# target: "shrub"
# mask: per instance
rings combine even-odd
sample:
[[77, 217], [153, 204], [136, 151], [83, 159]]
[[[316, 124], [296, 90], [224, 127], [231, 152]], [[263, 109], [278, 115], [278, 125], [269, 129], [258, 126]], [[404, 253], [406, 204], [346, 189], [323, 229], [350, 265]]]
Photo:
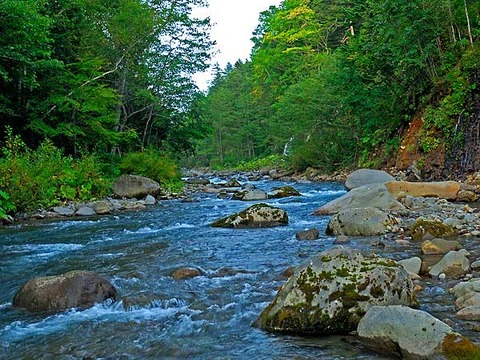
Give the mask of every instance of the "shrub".
[[127, 154], [121, 161], [120, 168], [121, 173], [126, 174], [134, 174], [144, 176], [156, 181], [164, 188], [174, 191], [180, 190], [183, 186], [181, 179], [181, 175], [177, 165], [173, 160], [152, 150], [148, 150], [144, 152], [136, 152]]
[[50, 207], [65, 201], [85, 201], [93, 198], [106, 196], [110, 188], [111, 182], [104, 177], [100, 169], [100, 165], [93, 156], [88, 156], [77, 159], [63, 155], [61, 150], [57, 148], [48, 140], [44, 141], [37, 150], [31, 150], [26, 146], [18, 135], [14, 136], [8, 128], [5, 146], [1, 149], [3, 156], [0, 160], [0, 188], [9, 195], [8, 201], [14, 204], [19, 211], [29, 211], [39, 208]]

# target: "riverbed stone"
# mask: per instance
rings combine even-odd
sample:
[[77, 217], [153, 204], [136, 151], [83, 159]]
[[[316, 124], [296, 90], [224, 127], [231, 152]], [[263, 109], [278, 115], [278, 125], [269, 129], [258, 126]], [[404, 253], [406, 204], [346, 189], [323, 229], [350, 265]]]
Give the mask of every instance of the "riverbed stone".
[[427, 240], [431, 240], [437, 238], [454, 240], [458, 235], [456, 229], [451, 226], [446, 224], [439, 220], [430, 220], [419, 218], [410, 230], [410, 234], [413, 240], [419, 242]]
[[112, 188], [113, 193], [117, 196], [123, 198], [136, 198], [138, 199], [146, 197], [148, 195], [154, 196], [158, 194], [160, 189], [160, 185], [155, 181], [146, 177], [135, 175], [122, 175], [117, 179]]
[[269, 227], [287, 225], [288, 223], [288, 214], [282, 209], [262, 203], [252, 206], [238, 213], [216, 221], [210, 225], [213, 227], [238, 228], [248, 228]]
[[82, 206], [77, 210], [75, 214], [78, 216], [91, 216], [96, 215], [96, 214], [95, 210], [91, 207], [89, 206]]
[[268, 195], [268, 198], [273, 199], [275, 199], [289, 197], [301, 196], [300, 192], [299, 192], [294, 188], [291, 186], [285, 186], [281, 187], [274, 187]]
[[255, 201], [264, 200], [268, 199], [268, 194], [263, 190], [255, 188], [251, 189], [246, 189], [235, 192], [232, 196], [232, 200], [251, 201]]
[[297, 268], [295, 272], [279, 291], [275, 298], [260, 315], [254, 325], [268, 331], [283, 332], [310, 335], [345, 334], [355, 330], [359, 320], [372, 305], [402, 304], [413, 306], [418, 306], [414, 293], [414, 286], [407, 272], [397, 263], [391, 260], [372, 256], [365, 256], [360, 251], [341, 246], [337, 246], [318, 254]]
[[443, 273], [448, 278], [459, 278], [468, 272], [470, 268], [470, 263], [467, 257], [469, 253], [464, 249], [457, 251], [451, 251], [446, 254], [441, 260], [430, 269], [429, 274], [432, 276], [438, 276]]
[[347, 209], [357, 208], [374, 207], [383, 210], [396, 210], [405, 209], [405, 206], [395, 199], [387, 189], [384, 184], [371, 184], [359, 187], [352, 190], [338, 198], [322, 206], [313, 212], [313, 215], [331, 215]]
[[109, 214], [111, 212], [109, 204], [107, 201], [96, 201], [91, 204], [91, 206], [94, 210], [97, 215]]
[[316, 228], [311, 228], [313, 229], [302, 230], [297, 232], [296, 235], [296, 239], [299, 240], [317, 240], [319, 237], [319, 230]]
[[156, 203], [156, 198], [151, 195], [147, 195], [144, 200], [144, 204], [147, 205], [155, 205]]
[[343, 210], [332, 216], [327, 226], [326, 231], [327, 235], [367, 236], [380, 235], [385, 234], [388, 228], [393, 228], [399, 224], [399, 220], [385, 212], [379, 209], [371, 207], [365, 208], [355, 208]]
[[72, 216], [76, 213], [75, 212], [72, 208], [68, 207], [64, 207], [58, 206], [56, 207], [54, 207], [53, 210], [56, 214], [63, 216]]
[[410, 258], [398, 261], [399, 264], [410, 274], [412, 274], [419, 275], [420, 273], [422, 262], [421, 258], [417, 257], [413, 257], [411, 258]]
[[478, 200], [478, 196], [474, 191], [468, 190], [460, 190], [457, 195], [456, 201], [464, 202], [468, 202], [469, 203], [474, 202]]
[[23, 308], [31, 312], [56, 311], [60, 311], [72, 308], [77, 308], [84, 309], [93, 306], [95, 303], [102, 302], [108, 299], [117, 300], [117, 291], [110, 282], [97, 274], [89, 271], [72, 271], [61, 275], [35, 278], [27, 282], [18, 290], [13, 299], [13, 306], [19, 308]]
[[461, 250], [462, 246], [460, 242], [451, 240], [439, 239], [435, 238], [437, 239], [427, 240], [422, 243], [421, 248], [422, 253], [427, 255], [434, 254], [445, 254], [453, 250]]
[[419, 182], [397, 181], [386, 182], [385, 185], [389, 191], [395, 198], [399, 199], [408, 195], [416, 197], [434, 197], [452, 200], [456, 200], [457, 195], [461, 188], [461, 184], [454, 181], [432, 182]]
[[348, 175], [345, 183], [345, 187], [349, 190], [363, 186], [378, 183], [384, 184], [384, 183], [396, 180], [393, 176], [382, 170], [366, 169], [359, 169], [354, 171]]
[[359, 323], [357, 330], [358, 336], [363, 344], [375, 351], [388, 356], [397, 357], [405, 359], [436, 359], [440, 358], [475, 359], [480, 357], [480, 349], [469, 340], [461, 335], [453, 331], [451, 327], [424, 311], [413, 309], [406, 306], [372, 306]]

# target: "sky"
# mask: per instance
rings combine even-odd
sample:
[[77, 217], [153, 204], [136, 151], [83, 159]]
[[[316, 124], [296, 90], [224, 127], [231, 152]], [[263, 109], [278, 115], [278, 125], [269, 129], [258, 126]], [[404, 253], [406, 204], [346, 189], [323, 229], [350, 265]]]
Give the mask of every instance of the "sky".
[[[243, 61], [249, 58], [253, 44], [250, 40], [253, 32], [257, 26], [260, 13], [268, 8], [272, 5], [278, 6], [283, 0], [209, 0], [209, 7], [205, 9], [197, 10], [194, 15], [201, 17], [209, 16], [213, 25], [211, 32], [211, 39], [216, 42], [216, 53], [211, 61], [212, 65], [218, 63], [222, 69], [229, 62], [233, 64], [239, 59]], [[208, 84], [212, 79], [212, 74], [210, 70], [209, 72], [194, 75], [194, 80], [202, 91], [208, 89]]]

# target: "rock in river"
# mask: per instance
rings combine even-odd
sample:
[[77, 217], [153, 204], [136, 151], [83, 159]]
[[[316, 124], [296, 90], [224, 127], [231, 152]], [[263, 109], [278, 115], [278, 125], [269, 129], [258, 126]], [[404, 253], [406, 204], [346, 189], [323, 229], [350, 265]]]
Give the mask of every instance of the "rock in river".
[[345, 209], [334, 215], [333, 215], [328, 224], [326, 231], [327, 235], [367, 236], [379, 235], [385, 234], [386, 230], [390, 228], [390, 230], [398, 225], [400, 220], [377, 208], [371, 207], [359, 208]]
[[381, 184], [372, 184], [359, 187], [352, 190], [340, 197], [326, 204], [314, 211], [313, 215], [323, 215], [334, 214], [347, 209], [355, 208], [374, 207], [383, 210], [393, 209], [391, 210], [405, 209], [404, 205], [397, 201], [387, 189], [385, 185], [380, 183]]
[[300, 192], [299, 192], [291, 186], [282, 186], [284, 187], [279, 187], [273, 188], [270, 194], [268, 194], [268, 198], [272, 199], [289, 197], [296, 196], [301, 196]]
[[411, 309], [405, 306], [372, 306], [357, 326], [358, 335], [362, 342], [376, 351], [396, 358], [411, 359], [478, 359], [480, 355], [480, 350], [470, 341], [454, 331], [446, 324], [424, 311]]
[[13, 306], [26, 309], [32, 312], [53, 311], [60, 311], [72, 308], [77, 308], [84, 309], [92, 306], [98, 302], [102, 302], [108, 299], [116, 300], [117, 296], [116, 290], [110, 282], [96, 274], [88, 271], [73, 271], [57, 276], [40, 277], [30, 280], [19, 289], [15, 295], [13, 301]]
[[219, 219], [210, 225], [214, 227], [237, 228], [247, 228], [270, 227], [284, 225], [288, 225], [288, 216], [286, 212], [279, 208], [273, 207], [263, 203], [260, 203], [252, 206], [238, 213], [222, 219]]
[[310, 335], [344, 334], [356, 329], [358, 322], [372, 305], [400, 305], [417, 306], [413, 284], [407, 272], [397, 263], [391, 260], [375, 257], [364, 256], [360, 251], [340, 246], [325, 251], [317, 255], [299, 267], [280, 290], [275, 298], [262, 313], [254, 325], [269, 331], [285, 332]]

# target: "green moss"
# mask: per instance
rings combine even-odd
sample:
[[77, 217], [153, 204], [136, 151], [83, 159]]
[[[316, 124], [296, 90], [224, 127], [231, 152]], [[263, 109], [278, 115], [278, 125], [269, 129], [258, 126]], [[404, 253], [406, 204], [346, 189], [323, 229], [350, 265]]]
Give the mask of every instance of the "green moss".
[[442, 346], [442, 351], [446, 358], [450, 360], [458, 360], [463, 359], [476, 360], [480, 360], [480, 349], [468, 339], [460, 335], [456, 334], [447, 334], [443, 341]]
[[420, 219], [422, 220], [418, 220], [411, 230], [411, 236], [414, 241], [421, 241], [427, 233], [431, 234], [433, 237], [447, 239], [456, 237], [458, 235], [456, 231], [452, 226], [445, 224], [440, 221], [424, 220]]

